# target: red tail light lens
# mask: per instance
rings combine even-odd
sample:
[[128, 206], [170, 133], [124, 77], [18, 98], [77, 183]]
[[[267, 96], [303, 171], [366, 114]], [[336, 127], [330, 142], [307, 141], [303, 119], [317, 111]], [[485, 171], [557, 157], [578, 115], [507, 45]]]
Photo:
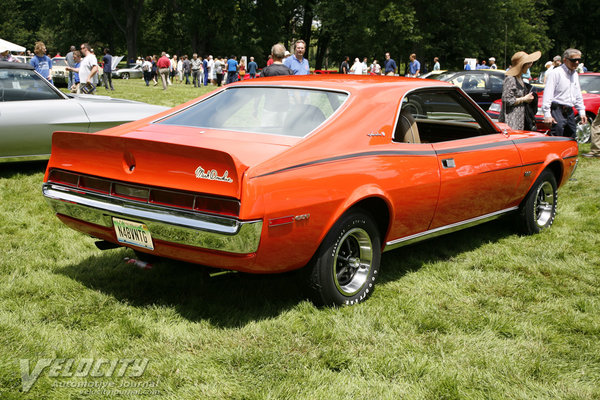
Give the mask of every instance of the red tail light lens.
[[215, 198], [199, 196], [196, 196], [196, 202], [194, 208], [195, 210], [200, 211], [235, 216], [239, 216], [240, 203], [236, 200], [227, 199], [223, 198]]
[[58, 170], [51, 170], [48, 179], [50, 181], [58, 183], [61, 183], [73, 186], [78, 186], [79, 180], [80, 175], [67, 172]]
[[52, 169], [49, 174], [48, 181], [106, 194], [144, 203], [148, 203], [209, 213], [238, 217], [240, 209], [240, 203], [237, 199], [207, 196], [187, 192], [161, 189], [123, 183], [96, 177]]
[[194, 195], [186, 193], [182, 193], [155, 189], [151, 191], [150, 200], [151, 203], [165, 205], [170, 206], [174, 206], [189, 209], [193, 209], [194, 203]]

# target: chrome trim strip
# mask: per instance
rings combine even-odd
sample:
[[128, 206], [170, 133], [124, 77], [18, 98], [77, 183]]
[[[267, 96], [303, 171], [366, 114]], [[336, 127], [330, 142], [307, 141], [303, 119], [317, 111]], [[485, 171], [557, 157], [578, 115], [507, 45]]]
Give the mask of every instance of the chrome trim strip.
[[258, 248], [263, 224], [262, 220], [240, 221], [236, 219], [148, 204], [140, 203], [106, 195], [52, 183], [43, 183], [42, 192], [50, 206], [56, 213], [64, 215], [86, 222], [106, 227], [113, 228], [112, 216], [144, 223], [148, 226], [153, 238], [165, 241], [213, 250], [242, 254], [254, 253]]
[[517, 210], [519, 207], [512, 207], [506, 209], [484, 215], [467, 220], [426, 231], [405, 237], [389, 241], [385, 244], [384, 252], [424, 240], [460, 230], [480, 224], [498, 218], [507, 213]]

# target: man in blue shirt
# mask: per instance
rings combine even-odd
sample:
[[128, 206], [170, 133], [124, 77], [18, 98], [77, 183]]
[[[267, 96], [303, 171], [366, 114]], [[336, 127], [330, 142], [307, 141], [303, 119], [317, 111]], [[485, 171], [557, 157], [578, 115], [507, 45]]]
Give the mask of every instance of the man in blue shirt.
[[468, 60], [466, 58], [464, 61], [464, 70], [471, 70], [471, 67]]
[[227, 79], [226, 83], [228, 84], [230, 83], [237, 82], [238, 80], [238, 73], [237, 73], [239, 66], [238, 67], [238, 62], [236, 60], [236, 56], [231, 56], [227, 61]]
[[254, 61], [254, 57], [250, 57], [250, 61], [248, 64], [248, 72], [252, 80], [253, 79], [256, 77], [256, 74], [258, 67], [257, 63]]
[[294, 47], [294, 54], [284, 60], [284, 65], [291, 69], [294, 73], [294, 75], [307, 75], [310, 73], [308, 60], [304, 56], [306, 48], [305, 42], [302, 40], [296, 40]]
[[52, 60], [46, 54], [46, 47], [44, 43], [38, 40], [35, 45], [34, 51], [34, 55], [29, 63], [35, 68], [35, 70], [39, 73], [45, 78], [52, 83]]
[[386, 61], [385, 59], [384, 66], [384, 74], [393, 76], [395, 73], [397, 67], [395, 61], [390, 57], [390, 53], [388, 51], [385, 55]]
[[418, 77], [421, 69], [420, 63], [416, 58], [416, 54], [414, 53], [410, 55], [409, 70], [409, 77]]
[[102, 79], [106, 90], [108, 90], [110, 85], [110, 90], [114, 90], [112, 82], [112, 57], [110, 53], [108, 48], [104, 48], [104, 55], [102, 59], [103, 63], [103, 74]]

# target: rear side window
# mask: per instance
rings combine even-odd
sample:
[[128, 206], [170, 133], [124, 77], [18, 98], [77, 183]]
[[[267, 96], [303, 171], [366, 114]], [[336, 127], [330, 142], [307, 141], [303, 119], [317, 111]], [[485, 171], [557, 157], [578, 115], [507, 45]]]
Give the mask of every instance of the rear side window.
[[309, 89], [269, 87], [239, 87], [225, 90], [182, 111], [158, 122], [160, 124], [261, 133], [300, 137], [305, 136], [324, 122], [341, 106], [348, 96], [346, 93]]

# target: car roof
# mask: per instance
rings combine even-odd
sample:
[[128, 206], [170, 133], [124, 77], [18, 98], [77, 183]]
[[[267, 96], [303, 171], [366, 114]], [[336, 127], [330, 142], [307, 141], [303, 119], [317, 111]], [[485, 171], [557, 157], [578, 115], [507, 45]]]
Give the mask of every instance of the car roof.
[[323, 74], [321, 75], [314, 75], [296, 76], [296, 75], [272, 77], [247, 80], [233, 84], [227, 85], [227, 87], [246, 86], [284, 86], [352, 92], [384, 90], [394, 89], [403, 92], [419, 88], [428, 87], [453, 87], [451, 83], [432, 80], [389, 76], [352, 75], [350, 74]]
[[0, 69], [23, 69], [32, 70], [35, 68], [29, 64], [18, 62], [14, 62], [0, 61]]

